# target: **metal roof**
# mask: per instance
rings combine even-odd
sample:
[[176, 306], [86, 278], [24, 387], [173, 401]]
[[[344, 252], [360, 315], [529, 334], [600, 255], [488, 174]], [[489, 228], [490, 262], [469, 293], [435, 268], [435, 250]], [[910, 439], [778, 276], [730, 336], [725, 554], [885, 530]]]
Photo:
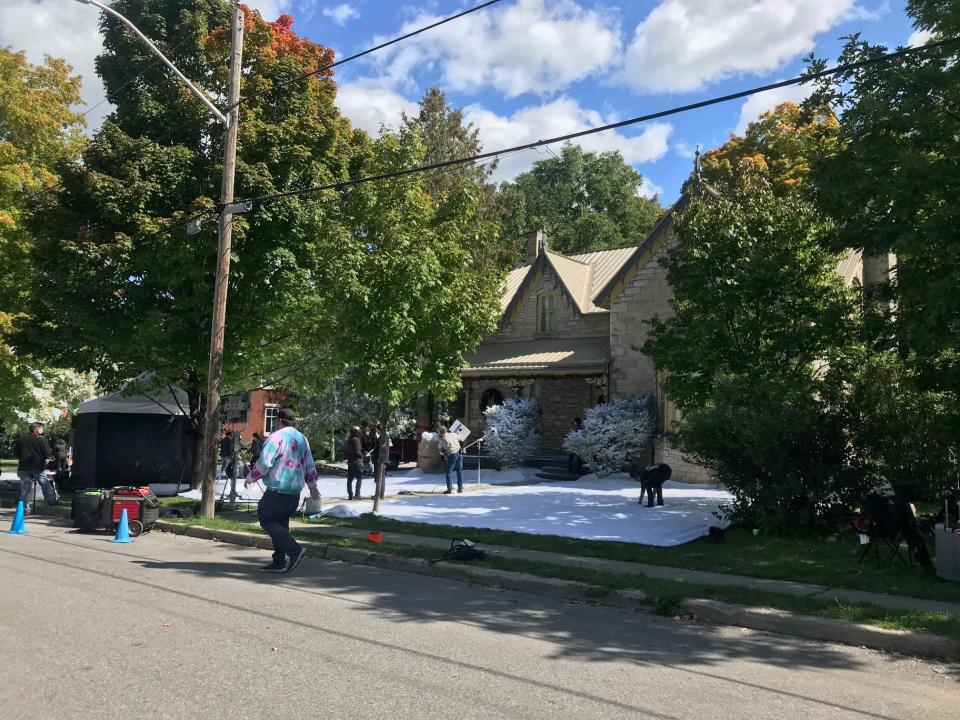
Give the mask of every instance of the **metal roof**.
[[548, 338], [517, 342], [483, 343], [473, 355], [466, 358], [467, 366], [462, 372], [466, 375], [509, 374], [521, 374], [525, 372], [564, 371], [572, 374], [589, 372], [605, 371], [610, 356], [609, 337], [594, 338]]
[[[567, 256], [547, 249], [538, 258], [541, 262], [545, 260], [558, 276], [567, 291], [582, 313], [607, 313], [607, 310], [596, 305], [594, 300], [608, 282], [631, 256], [636, 248], [626, 247]], [[511, 271], [506, 278], [504, 291], [501, 297], [501, 308], [505, 311], [509, 308], [536, 263], [519, 266]]]

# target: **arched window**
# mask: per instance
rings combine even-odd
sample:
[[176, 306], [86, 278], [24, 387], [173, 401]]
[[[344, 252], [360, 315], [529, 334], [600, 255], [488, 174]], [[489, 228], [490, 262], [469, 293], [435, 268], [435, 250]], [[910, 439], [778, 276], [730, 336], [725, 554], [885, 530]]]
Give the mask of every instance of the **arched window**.
[[502, 404], [504, 400], [502, 393], [497, 388], [489, 388], [484, 390], [480, 398], [480, 411], [482, 412], [489, 407]]

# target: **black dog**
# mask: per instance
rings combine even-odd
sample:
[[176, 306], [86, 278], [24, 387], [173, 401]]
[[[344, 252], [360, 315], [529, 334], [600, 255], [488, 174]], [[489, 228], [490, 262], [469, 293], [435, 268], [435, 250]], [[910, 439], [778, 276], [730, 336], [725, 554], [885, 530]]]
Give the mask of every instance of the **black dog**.
[[662, 463], [656, 463], [646, 467], [637, 479], [641, 485], [641, 493], [639, 504], [643, 504], [645, 494], [649, 497], [648, 507], [654, 507], [654, 493], [656, 493], [656, 504], [660, 506], [664, 505], [662, 493], [662, 486], [665, 481], [669, 480], [672, 474], [672, 469], [668, 464]]

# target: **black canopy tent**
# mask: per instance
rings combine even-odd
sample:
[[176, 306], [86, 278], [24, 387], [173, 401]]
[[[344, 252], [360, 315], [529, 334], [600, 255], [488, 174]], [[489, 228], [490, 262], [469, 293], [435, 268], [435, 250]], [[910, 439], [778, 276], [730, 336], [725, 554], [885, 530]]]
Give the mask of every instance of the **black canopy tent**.
[[193, 443], [194, 438], [187, 413], [188, 403], [186, 393], [178, 389], [172, 393], [123, 397], [123, 393], [113, 393], [81, 403], [74, 420], [72, 481], [75, 487], [110, 487], [120, 485], [149, 485], [157, 495], [174, 494], [189, 487], [192, 477]]

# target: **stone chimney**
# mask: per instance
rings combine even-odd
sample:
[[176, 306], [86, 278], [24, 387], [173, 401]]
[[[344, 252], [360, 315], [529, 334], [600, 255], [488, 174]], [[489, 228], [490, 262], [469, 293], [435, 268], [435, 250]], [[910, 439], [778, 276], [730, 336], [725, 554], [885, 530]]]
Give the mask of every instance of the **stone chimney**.
[[527, 234], [527, 264], [534, 264], [541, 251], [546, 249], [547, 243], [545, 232], [541, 230], [532, 231]]

